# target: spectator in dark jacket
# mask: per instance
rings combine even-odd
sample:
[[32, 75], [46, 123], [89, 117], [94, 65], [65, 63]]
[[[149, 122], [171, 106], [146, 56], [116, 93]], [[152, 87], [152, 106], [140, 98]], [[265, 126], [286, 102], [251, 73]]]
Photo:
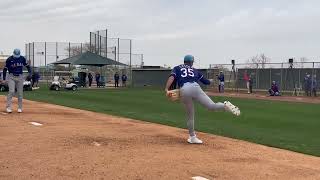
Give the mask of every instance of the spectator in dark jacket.
[[122, 78], [122, 86], [125, 87], [126, 87], [127, 76], [124, 74], [123, 73], [121, 80]]
[[224, 82], [225, 82], [224, 78], [225, 78], [223, 73], [221, 70], [220, 73], [218, 77], [219, 83], [219, 88], [218, 86], [219, 90], [218, 88], [219, 92], [219, 93], [223, 93], [224, 91]]
[[280, 96], [280, 93], [279, 88], [275, 81], [273, 81], [271, 85], [271, 89], [270, 87], [269, 92], [270, 96]]
[[96, 79], [97, 87], [100, 87], [100, 74], [98, 73], [96, 73], [95, 78]]
[[32, 86], [33, 88], [35, 84], [35, 87], [38, 87], [38, 84], [40, 77], [39, 71], [38, 73], [37, 71], [33, 73], [31, 77], [32, 81]]
[[311, 74], [306, 73], [305, 77], [304, 78], [304, 87], [306, 96], [311, 96], [311, 91], [312, 81], [310, 75]]
[[249, 84], [249, 94], [252, 94], [253, 92], [253, 79], [251, 74], [250, 73], [248, 82]]
[[316, 96], [317, 98], [317, 90], [318, 86], [316, 76], [315, 74], [314, 77], [312, 79], [312, 92], [315, 98]]
[[115, 87], [119, 87], [119, 81], [120, 77], [117, 71], [114, 76], [115, 86]]
[[93, 76], [90, 71], [88, 74], [89, 86], [90, 89], [92, 84], [93, 78]]

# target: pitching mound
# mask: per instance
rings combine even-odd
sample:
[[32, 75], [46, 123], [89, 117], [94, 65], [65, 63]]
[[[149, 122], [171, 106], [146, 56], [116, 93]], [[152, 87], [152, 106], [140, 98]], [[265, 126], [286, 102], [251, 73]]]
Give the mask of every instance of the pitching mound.
[[[197, 134], [206, 142], [202, 145], [190, 145], [186, 143], [187, 131], [175, 128], [96, 113], [36, 102], [25, 101], [24, 113], [20, 114], [16, 113], [8, 114], [1, 112], [0, 117], [0, 179], [190, 179], [195, 176], [199, 176], [209, 179], [320, 179], [320, 158], [232, 139], [201, 133]], [[0, 104], [5, 104], [2, 96]]]

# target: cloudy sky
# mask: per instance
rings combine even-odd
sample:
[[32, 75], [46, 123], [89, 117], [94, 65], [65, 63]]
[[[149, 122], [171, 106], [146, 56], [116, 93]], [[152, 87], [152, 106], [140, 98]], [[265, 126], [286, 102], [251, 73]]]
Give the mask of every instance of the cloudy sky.
[[245, 0], [112, 0], [0, 0], [0, 20], [1, 24], [0, 37], [0, 51], [11, 53], [12, 49], [17, 47], [23, 50], [25, 42], [42, 41], [64, 41], [81, 42], [88, 41], [90, 31], [109, 28], [109, 36], [133, 39], [133, 52], [144, 54], [145, 65], [172, 65], [181, 63], [184, 54], [193, 54], [196, 58], [198, 66], [206, 67], [210, 64], [219, 63], [229, 63], [232, 58], [239, 62], [244, 62], [249, 58], [257, 54], [262, 53], [271, 58], [273, 62], [284, 62], [290, 57], [306, 57], [311, 60], [320, 61], [320, 0], [271, 0], [267, 1]]

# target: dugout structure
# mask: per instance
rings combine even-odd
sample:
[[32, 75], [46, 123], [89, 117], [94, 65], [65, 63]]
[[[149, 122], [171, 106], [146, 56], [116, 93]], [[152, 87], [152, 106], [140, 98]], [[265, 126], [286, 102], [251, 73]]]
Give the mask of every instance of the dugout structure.
[[[133, 77], [133, 87], [149, 87], [164, 88], [167, 80], [170, 75], [172, 70], [171, 69], [163, 68], [154, 69], [148, 68], [141, 68], [137, 69], [133, 69], [132, 71]], [[198, 69], [202, 74], [208, 78], [209, 73], [208, 69]], [[199, 84], [204, 88], [207, 87], [201, 84]]]

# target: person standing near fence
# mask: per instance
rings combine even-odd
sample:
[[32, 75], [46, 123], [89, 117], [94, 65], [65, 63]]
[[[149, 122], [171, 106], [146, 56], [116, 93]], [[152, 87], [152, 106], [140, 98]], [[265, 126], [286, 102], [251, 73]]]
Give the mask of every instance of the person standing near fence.
[[93, 78], [93, 76], [90, 71], [88, 74], [89, 87], [90, 89], [92, 84]]
[[310, 77], [310, 74], [306, 73], [305, 77], [304, 78], [304, 87], [306, 96], [311, 96], [311, 91], [312, 81]]
[[38, 71], [37, 71], [33, 73], [32, 76], [32, 86], [33, 88], [35, 84], [35, 87], [38, 87], [39, 79], [40, 79], [40, 75]]
[[117, 71], [114, 76], [115, 86], [115, 88], [119, 87], [119, 81], [120, 77]]
[[225, 83], [223, 71], [220, 71], [220, 73], [218, 77], [219, 83], [219, 93], [224, 93], [224, 81]]
[[97, 85], [97, 87], [100, 87], [100, 75], [101, 74], [97, 73], [96, 72], [95, 77]]
[[317, 84], [318, 86], [317, 82], [316, 75], [314, 75], [312, 79], [312, 93], [314, 97], [317, 97], [317, 87], [318, 89]]
[[[15, 89], [17, 89], [18, 97], [18, 113], [22, 113], [23, 90], [23, 84], [24, 80], [23, 75], [23, 69], [24, 65], [27, 69], [29, 74], [27, 78], [31, 79], [31, 69], [25, 58], [23, 56], [22, 57], [19, 49], [14, 49], [13, 54], [13, 55], [9, 57], [6, 61], [6, 62], [5, 66], [3, 70], [3, 79], [4, 81], [8, 80], [9, 92], [7, 96], [7, 102], [6, 109], [7, 113], [12, 113], [12, 98], [15, 94]], [[6, 76], [7, 70], [9, 73], [7, 78]]]
[[121, 80], [122, 78], [122, 86], [125, 87], [126, 87], [126, 84], [127, 78], [126, 74], [123, 74]]
[[250, 94], [250, 80], [249, 82], [250, 79], [248, 73], [247, 75], [247, 70], [246, 72], [245, 70], [243, 79], [246, 83], [246, 87], [247, 87], [248, 94]]

